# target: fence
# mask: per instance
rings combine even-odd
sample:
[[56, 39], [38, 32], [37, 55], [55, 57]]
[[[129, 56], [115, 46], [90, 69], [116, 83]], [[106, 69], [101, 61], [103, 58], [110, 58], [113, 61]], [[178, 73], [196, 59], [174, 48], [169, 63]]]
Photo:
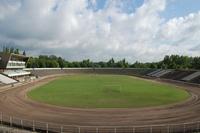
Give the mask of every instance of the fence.
[[66, 125], [61, 125], [50, 123], [42, 122], [31, 120], [20, 119], [15, 117], [9, 116], [2, 113], [0, 113], [0, 124], [6, 125], [12, 127], [13, 127], [30, 130], [33, 131], [43, 132], [50, 133], [192, 133], [199, 132], [200, 130], [200, 121], [198, 122], [191, 122], [178, 124], [158, 125], [138, 126], [86, 126]]

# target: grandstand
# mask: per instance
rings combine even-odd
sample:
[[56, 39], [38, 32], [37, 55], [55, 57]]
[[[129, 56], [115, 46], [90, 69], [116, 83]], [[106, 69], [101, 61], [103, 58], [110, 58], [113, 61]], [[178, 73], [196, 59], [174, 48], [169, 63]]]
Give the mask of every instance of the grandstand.
[[200, 76], [200, 72], [198, 71], [196, 72], [195, 72], [191, 74], [190, 75], [183, 78], [182, 80], [185, 81], [189, 81], [196, 78], [196, 77]]
[[168, 73], [172, 72], [172, 70], [162, 70], [160, 71], [155, 73], [150, 76], [154, 77], [158, 77], [157, 78], [162, 76]]
[[89, 74], [87, 73], [96, 74], [115, 74], [126, 75], [143, 77], [150, 78], [156, 78], [172, 80], [176, 80], [186, 82], [195, 83], [200, 84], [200, 71], [196, 70], [182, 70], [162, 69], [141, 68], [61, 68], [34, 68], [26, 69], [25, 67], [27, 62], [29, 58], [23, 55], [10, 53], [5, 53], [1, 52], [0, 55], [0, 85], [7, 84], [11, 84], [15, 83], [19, 81], [24, 81], [32, 74], [38, 77], [61, 74], [74, 74], [78, 73]]
[[17, 81], [4, 75], [0, 74], [0, 75], [1, 84], [5, 83], [3, 84], [10, 84], [18, 82]]
[[36, 76], [40, 77], [45, 76], [57, 74], [81, 74], [79, 73], [86, 74], [113, 74], [126, 75], [143, 77], [148, 78], [155, 78], [171, 80], [177, 81], [188, 82], [193, 83], [200, 84], [200, 71], [196, 70], [182, 70], [164, 69], [159, 69], [141, 68], [61, 68], [32, 68], [28, 69], [25, 69], [25, 70], [30, 72]]
[[25, 56], [20, 54], [8, 53], [1, 52], [0, 55], [0, 73], [1, 71], [0, 78], [0, 83], [3, 84], [10, 84], [17, 83], [19, 81], [24, 81], [26, 76], [29, 76], [30, 74], [31, 73], [24, 70], [22, 69], [24, 69], [29, 58]]
[[[200, 70], [182, 70], [162, 69], [140, 68], [24, 68], [15, 69], [6, 69], [2, 71], [2, 74], [0, 74], [0, 87], [2, 83], [12, 84], [7, 81], [13, 80], [13, 82], [17, 82], [17, 80], [14, 80], [13, 77], [20, 77], [21, 75], [26, 76], [30, 73], [38, 77], [45, 77], [40, 79], [45, 81], [45, 78], [51, 78], [57, 75], [61, 75], [82, 74], [107, 74], [126, 75], [135, 76], [145, 78], [156, 79], [160, 80], [165, 79], [164, 81], [174, 81], [175, 84], [180, 82], [186, 84], [191, 83], [189, 84], [195, 85], [195, 87], [200, 85]], [[73, 132], [74, 128], [73, 126], [61, 126], [57, 124], [49, 124], [44, 122], [28, 120], [23, 120], [5, 115], [2, 119], [5, 123], [12, 123], [14, 126], [19, 127], [21, 126], [21, 120], [23, 124], [22, 128], [27, 127], [27, 129], [33, 130], [37, 129], [37, 130], [57, 132], [58, 130], [60, 131]], [[176, 128], [173, 124], [169, 125], [162, 125], [138, 126], [136, 125], [133, 130], [139, 132], [141, 128], [141, 133], [145, 133], [151, 130], [151, 133], [156, 132], [158, 127], [159, 132], [164, 129], [162, 128], [168, 129], [172, 129], [167, 132], [177, 132], [171, 130], [176, 130], [181, 132], [183, 128], [186, 133], [186, 130], [191, 131], [195, 131], [197, 124], [199, 127], [199, 123], [193, 123], [180, 123]], [[102, 89], [117, 93], [120, 92], [122, 87], [117, 83], [109, 83], [103, 85]], [[116, 131], [114, 132], [130, 131], [129, 127], [124, 127], [124, 129], [113, 127], [108, 132]], [[194, 103], [190, 100], [188, 106], [195, 106], [200, 101], [195, 99]], [[78, 131], [84, 132], [85, 127], [80, 126]], [[87, 126], [87, 129], [85, 129], [85, 132], [89, 132], [93, 127]], [[102, 127], [97, 127], [98, 131], [106, 127], [100, 126]], [[27, 84], [26, 87], [28, 87], [36, 83], [34, 82], [31, 84]], [[159, 118], [155, 121], [163, 120], [163, 118]], [[20, 107], [24, 107], [24, 105], [20, 105]], [[180, 117], [186, 116], [185, 114]], [[30, 107], [32, 108], [32, 103]], [[184, 111], [186, 109], [181, 109]], [[171, 113], [174, 114], [176, 113]]]
[[195, 78], [190, 81], [190, 82], [200, 84], [200, 76], [199, 76]]
[[153, 78], [153, 75], [162, 71], [163, 70], [159, 69], [154, 71], [153, 71], [147, 74], [147, 76], [152, 76]]

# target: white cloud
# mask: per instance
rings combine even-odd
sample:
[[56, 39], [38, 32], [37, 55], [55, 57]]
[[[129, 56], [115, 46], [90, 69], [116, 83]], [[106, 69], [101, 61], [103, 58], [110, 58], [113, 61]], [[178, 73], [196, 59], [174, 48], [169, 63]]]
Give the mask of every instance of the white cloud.
[[191, 50], [195, 47], [200, 47], [200, 37], [199, 39], [200, 31], [200, 12], [196, 12], [198, 13], [192, 13], [187, 16], [184, 17], [174, 18], [170, 20], [161, 26], [159, 34], [158, 36], [162, 42], [166, 43], [166, 45], [170, 45], [174, 52], [173, 53], [177, 52], [179, 54], [185, 54], [195, 56], [199, 56], [200, 54], [200, 50]]
[[[27, 49], [32, 54], [56, 54], [71, 60], [78, 60], [88, 58], [95, 60], [104, 60], [113, 57], [118, 59], [122, 58], [126, 58], [130, 61], [140, 60], [143, 61], [155, 61], [160, 59], [167, 54], [184, 54], [194, 56], [199, 55], [200, 51], [193, 48], [199, 48], [200, 37], [200, 13], [194, 13], [184, 17], [176, 18], [167, 21], [159, 15], [165, 9], [167, 2], [166, 0], [145, 0], [143, 4], [135, 10], [135, 12], [130, 13], [124, 12], [123, 1], [117, 0], [108, 0], [104, 9], [94, 11], [88, 7], [88, 0], [35, 0], [7, 2], [6, 0], [2, 0], [0, 4], [0, 42], [14, 42], [16, 46]], [[91, 5], [96, 6], [97, 2], [93, 0]]]

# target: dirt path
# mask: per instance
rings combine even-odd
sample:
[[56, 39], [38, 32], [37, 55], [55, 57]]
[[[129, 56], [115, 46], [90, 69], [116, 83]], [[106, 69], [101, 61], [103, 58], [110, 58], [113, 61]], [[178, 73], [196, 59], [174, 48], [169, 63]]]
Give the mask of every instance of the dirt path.
[[3, 112], [5, 114], [17, 117], [24, 119], [35, 120], [39, 121], [55, 123], [65, 125], [70, 125], [93, 126], [128, 126], [164, 124], [180, 123], [200, 120], [200, 88], [196, 87], [185, 86], [192, 96], [189, 100], [185, 101], [185, 102], [174, 105], [158, 107], [147, 108], [131, 109], [87, 109], [69, 108], [43, 104], [28, 99], [26, 95], [27, 91], [36, 86], [44, 84], [55, 79], [57, 77], [48, 77], [38, 81], [16, 87], [12, 89], [4, 91], [0, 93], [0, 112]]

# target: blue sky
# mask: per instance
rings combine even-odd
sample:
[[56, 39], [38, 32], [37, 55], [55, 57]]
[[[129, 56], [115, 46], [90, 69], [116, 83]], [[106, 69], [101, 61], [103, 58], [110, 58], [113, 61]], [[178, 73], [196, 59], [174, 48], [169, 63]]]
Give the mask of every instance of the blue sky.
[[113, 57], [118, 60], [125, 58], [130, 62], [139, 61], [143, 62], [152, 61], [159, 61], [166, 55], [175, 54], [193, 56], [200, 56], [200, 0], [41, 0], [0, 0], [0, 42], [1, 46], [16, 47], [26, 51], [30, 55], [36, 56], [42, 54], [54, 54], [62, 57], [68, 60], [75, 60], [90, 59], [96, 61], [108, 60]]
[[[123, 0], [122, 4], [123, 2], [125, 4], [124, 11], [128, 13], [134, 12], [136, 8], [137, 8], [143, 4], [144, 0]], [[106, 0], [96, 0], [97, 6], [96, 8], [97, 10], [105, 8], [108, 1]]]
[[[165, 11], [161, 13], [162, 16], [168, 20], [169, 19], [175, 17], [179, 17], [187, 15], [190, 13], [196, 12], [200, 10], [200, 0], [169, 0], [169, 2], [167, 4]], [[128, 4], [124, 7], [124, 11], [130, 13], [134, 12], [136, 8], [140, 7], [144, 2], [144, 0], [122, 0], [123, 3], [127, 3]], [[101, 9], [105, 8], [107, 0], [96, 0], [97, 5], [95, 9], [96, 10], [103, 10]], [[92, 1], [90, 0], [89, 0], [90, 2]]]
[[190, 13], [196, 12], [200, 10], [200, 0], [170, 0], [172, 1], [168, 3], [166, 7], [166, 10], [161, 14], [167, 19], [169, 19], [175, 17], [179, 17], [188, 15]]

